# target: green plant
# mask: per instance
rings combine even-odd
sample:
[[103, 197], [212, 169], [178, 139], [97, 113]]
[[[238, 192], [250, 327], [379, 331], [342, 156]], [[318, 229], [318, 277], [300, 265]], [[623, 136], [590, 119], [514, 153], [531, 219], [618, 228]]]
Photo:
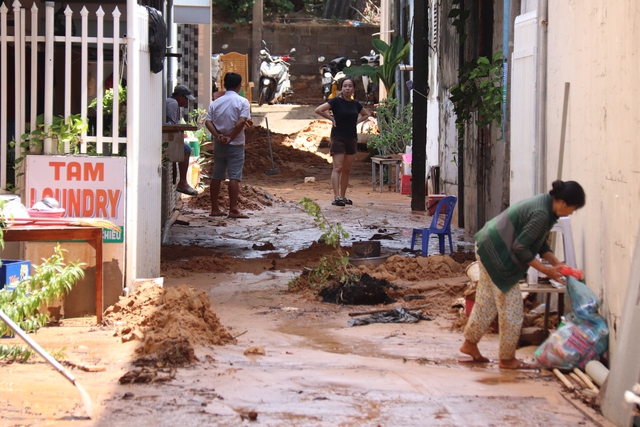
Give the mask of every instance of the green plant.
[[458, 7], [452, 8], [448, 15], [448, 18], [453, 19], [452, 24], [460, 38], [460, 43], [464, 44], [466, 40], [467, 36], [465, 32], [466, 23], [471, 14], [471, 10], [466, 10], [461, 8], [462, 0], [453, 0], [451, 4]]
[[51, 125], [45, 131], [44, 116], [39, 114], [36, 119], [36, 128], [33, 130], [28, 129], [21, 137], [21, 146], [24, 151], [30, 151], [35, 147], [43, 148], [43, 141], [47, 138], [51, 138], [56, 144], [58, 152], [63, 152], [65, 143], [69, 143], [73, 154], [78, 152], [78, 144], [82, 141], [81, 136], [83, 132], [87, 130], [87, 123], [83, 121], [80, 114], [71, 115], [66, 119], [62, 116], [53, 116]]
[[[4, 359], [10, 362], [26, 363], [35, 353], [30, 347], [11, 345], [0, 345], [0, 359]], [[59, 361], [66, 358], [65, 349], [45, 349], [54, 359]]]
[[[212, 4], [215, 9], [214, 14], [227, 20], [239, 23], [243, 23], [251, 21], [254, 15], [252, 15], [254, 2], [253, 0], [213, 0]], [[263, 6], [264, 18], [274, 18], [280, 15], [287, 14], [304, 10], [314, 10], [316, 5], [320, 1], [312, 0], [265, 0]]]
[[[35, 129], [31, 130], [27, 124], [27, 131], [21, 137], [20, 147], [22, 148], [21, 155], [15, 159], [14, 169], [17, 177], [24, 175], [23, 164], [26, 156], [34, 152], [39, 152], [43, 147], [44, 140], [50, 138], [55, 142], [59, 153], [64, 152], [65, 143], [69, 143], [72, 155], [79, 153], [79, 145], [82, 141], [81, 137], [82, 133], [86, 131], [88, 126], [86, 122], [82, 120], [80, 114], [72, 115], [66, 119], [62, 116], [57, 116], [53, 117], [51, 125], [45, 131], [44, 118], [42, 114], [37, 116]], [[16, 140], [9, 142], [13, 149], [16, 145]]]
[[397, 113], [399, 108], [397, 99], [393, 98], [384, 99], [376, 110], [378, 124], [379, 134], [373, 134], [367, 144], [367, 148], [377, 150], [380, 155], [386, 156], [386, 155], [403, 153], [407, 145], [411, 145], [413, 130], [413, 121], [412, 104], [407, 104], [402, 110]]
[[[307, 213], [314, 218], [314, 221], [323, 232], [320, 237], [325, 243], [333, 247], [336, 253], [332, 255], [322, 257], [318, 265], [309, 272], [308, 280], [311, 287], [320, 289], [326, 286], [333, 280], [337, 280], [341, 283], [347, 283], [360, 276], [349, 268], [349, 254], [342, 249], [340, 245], [341, 239], [346, 239], [350, 236], [343, 228], [341, 223], [331, 224], [323, 214], [319, 205], [310, 199], [305, 197], [299, 201]], [[290, 289], [299, 277], [292, 280], [289, 284]]]
[[[85, 273], [82, 269], [83, 263], [72, 262], [67, 265], [64, 261], [63, 249], [57, 244], [54, 255], [44, 260], [40, 266], [33, 266], [35, 273], [29, 278], [20, 282], [13, 291], [5, 289], [0, 290], [0, 309], [5, 313], [19, 326], [24, 330], [28, 332], [36, 331], [41, 327], [45, 326], [49, 319], [48, 315], [39, 311], [43, 304], [52, 304], [56, 298], [63, 296], [70, 291], [72, 287]], [[0, 321], [0, 336], [10, 332], [9, 327]]]
[[502, 98], [501, 84], [503, 63], [502, 52], [496, 52], [491, 59], [482, 56], [475, 61], [468, 61], [459, 71], [459, 83], [450, 89], [450, 98], [454, 105], [454, 111], [456, 115], [456, 128], [463, 137], [465, 124], [471, 121], [474, 113], [476, 114], [475, 123], [480, 129], [486, 127], [494, 122], [501, 123], [502, 115], [502, 110], [501, 106]]
[[198, 127], [198, 130], [194, 131], [187, 131], [187, 135], [198, 140], [201, 145], [207, 140], [207, 131], [205, 125], [206, 118], [207, 114], [207, 110], [201, 109], [196, 109], [189, 112], [189, 118], [190, 124]]
[[[126, 128], [126, 111], [127, 87], [119, 84], [118, 97], [119, 112], [118, 121], [118, 125], [119, 129], [124, 131]], [[111, 88], [106, 90], [102, 100], [103, 114], [112, 115], [113, 113], [114, 90]], [[105, 123], [105, 134], [111, 135], [111, 131], [112, 123]], [[88, 107], [95, 109], [97, 106], [97, 98], [94, 98]]]
[[394, 38], [390, 45], [379, 39], [373, 37], [372, 42], [375, 49], [380, 53], [382, 60], [381, 65], [377, 66], [366, 65], [352, 66], [344, 69], [344, 73], [349, 76], [367, 76], [371, 77], [375, 80], [380, 80], [387, 90], [387, 98], [393, 98], [395, 90], [395, 73], [396, 69], [405, 58], [407, 58], [410, 52], [410, 42], [405, 43], [403, 37], [399, 36]]

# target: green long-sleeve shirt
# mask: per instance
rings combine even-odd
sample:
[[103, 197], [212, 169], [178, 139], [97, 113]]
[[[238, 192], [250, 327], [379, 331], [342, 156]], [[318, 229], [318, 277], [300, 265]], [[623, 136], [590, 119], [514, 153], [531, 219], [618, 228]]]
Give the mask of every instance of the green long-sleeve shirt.
[[547, 243], [550, 230], [558, 219], [552, 209], [552, 196], [548, 194], [542, 194], [516, 203], [488, 222], [475, 236], [479, 257], [493, 282], [505, 293], [515, 285], [525, 276], [529, 267], [528, 263], [532, 261], [537, 254], [541, 255], [552, 250]]

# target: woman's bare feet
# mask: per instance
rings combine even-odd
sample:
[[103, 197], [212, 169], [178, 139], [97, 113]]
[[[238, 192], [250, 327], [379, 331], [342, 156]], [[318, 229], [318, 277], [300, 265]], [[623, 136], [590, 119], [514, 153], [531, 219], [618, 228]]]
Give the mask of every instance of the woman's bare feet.
[[466, 354], [472, 357], [474, 363], [491, 363], [490, 359], [486, 358], [487, 357], [482, 356], [476, 344], [469, 341], [465, 339], [464, 343], [462, 345], [459, 350], [464, 354]]
[[534, 370], [539, 369], [538, 365], [525, 362], [515, 358], [513, 359], [505, 360], [501, 359], [499, 362], [499, 369], [520, 370]]

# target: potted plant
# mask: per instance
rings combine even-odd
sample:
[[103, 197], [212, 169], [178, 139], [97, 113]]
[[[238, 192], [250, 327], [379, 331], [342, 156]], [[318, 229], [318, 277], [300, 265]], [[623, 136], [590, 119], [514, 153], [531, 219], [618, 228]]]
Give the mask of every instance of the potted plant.
[[367, 146], [373, 154], [377, 154], [384, 156], [399, 154], [404, 153], [406, 146], [411, 145], [412, 141], [412, 104], [408, 104], [399, 112], [398, 100], [394, 98], [387, 98], [381, 102], [376, 111], [379, 133], [372, 135], [367, 144]]

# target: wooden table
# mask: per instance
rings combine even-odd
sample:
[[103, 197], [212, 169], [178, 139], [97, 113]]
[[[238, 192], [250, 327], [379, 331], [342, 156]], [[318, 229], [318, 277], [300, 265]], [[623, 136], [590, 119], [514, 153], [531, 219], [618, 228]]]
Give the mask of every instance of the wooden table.
[[548, 333], [548, 324], [550, 309], [550, 299], [552, 293], [558, 293], [558, 316], [562, 316], [564, 313], [564, 295], [566, 291], [566, 285], [558, 288], [550, 284], [539, 283], [530, 285], [525, 284], [521, 284], [520, 290], [524, 292], [545, 294], [545, 304], [544, 327], [545, 333]]
[[376, 164], [379, 168], [380, 192], [383, 193], [384, 183], [384, 175], [383, 177], [384, 170], [384, 166], [389, 166], [389, 186], [391, 189], [392, 176], [391, 171], [391, 167], [395, 165], [395, 176], [396, 192], [400, 192], [400, 172], [402, 164], [402, 159], [397, 157], [391, 158], [379, 156], [375, 156], [371, 158], [372, 164], [372, 173], [373, 191], [375, 191], [377, 182], [376, 171]]
[[52, 241], [56, 242], [65, 241], [85, 241], [95, 249], [96, 263], [96, 298], [95, 303], [97, 322], [100, 325], [102, 321], [103, 305], [103, 257], [102, 246], [103, 242], [102, 233], [102, 228], [98, 227], [51, 226], [12, 226], [4, 231], [4, 242], [37, 242]]

